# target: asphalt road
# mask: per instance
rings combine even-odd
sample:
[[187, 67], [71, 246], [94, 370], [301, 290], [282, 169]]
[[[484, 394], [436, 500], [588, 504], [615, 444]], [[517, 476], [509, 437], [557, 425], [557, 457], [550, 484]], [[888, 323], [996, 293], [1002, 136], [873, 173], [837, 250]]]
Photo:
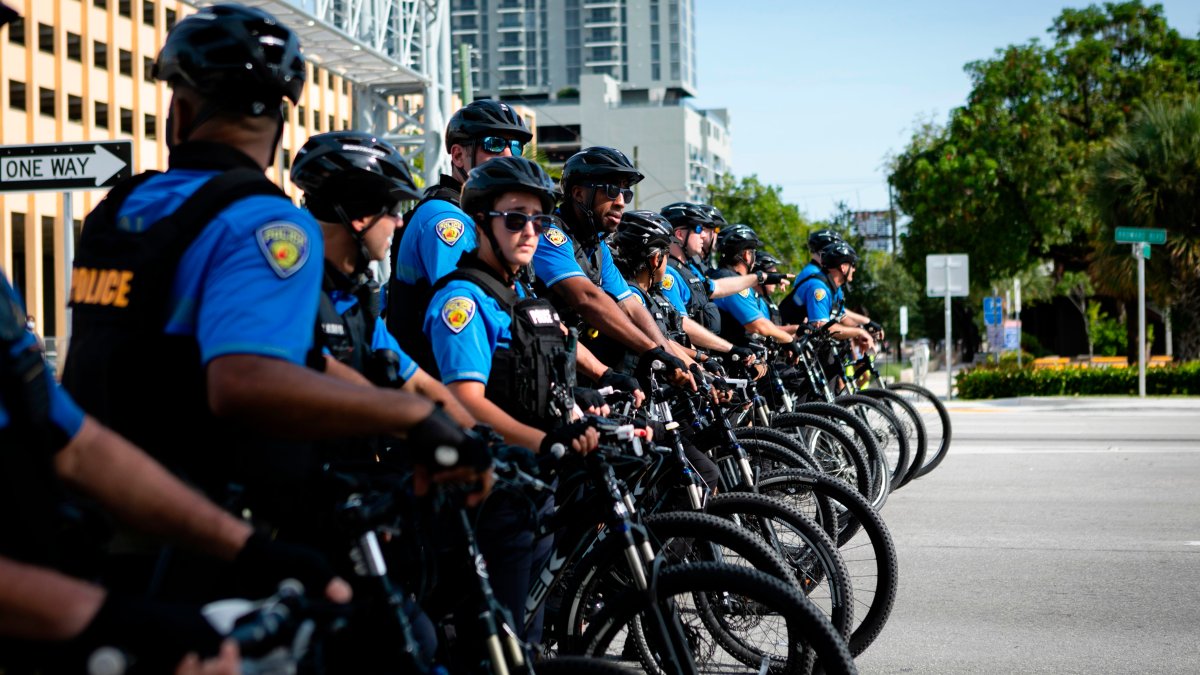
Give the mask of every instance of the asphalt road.
[[952, 403], [954, 435], [950, 456], [936, 471], [895, 493], [882, 510], [900, 552], [901, 572], [896, 609], [879, 639], [857, 660], [861, 673], [1200, 673], [1200, 400], [1091, 399]]

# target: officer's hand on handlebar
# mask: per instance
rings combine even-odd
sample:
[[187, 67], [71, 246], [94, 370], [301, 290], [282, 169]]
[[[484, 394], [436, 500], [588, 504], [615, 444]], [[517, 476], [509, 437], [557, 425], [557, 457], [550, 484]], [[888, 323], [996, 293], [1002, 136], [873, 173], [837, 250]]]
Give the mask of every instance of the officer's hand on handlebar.
[[637, 370], [639, 377], [646, 377], [654, 367], [654, 363], [658, 362], [662, 364], [667, 381], [672, 385], [690, 388], [692, 392], [696, 390], [696, 384], [689, 373], [686, 365], [681, 360], [667, 352], [664, 347], [659, 346], [641, 354]]
[[750, 347], [732, 346], [729, 353], [734, 361], [740, 363], [744, 366], [751, 366], [758, 358], [758, 352]]
[[645, 399], [645, 395], [638, 381], [635, 377], [625, 374], [616, 372], [612, 368], [608, 368], [601, 376], [597, 382], [599, 388], [611, 387], [615, 390], [619, 391], [632, 393], [634, 397], [634, 403], [635, 407], [641, 407]]
[[552, 454], [560, 456], [569, 450], [581, 454], [586, 454], [597, 448], [599, 444], [599, 433], [595, 427], [595, 418], [586, 418], [563, 426], [546, 433], [539, 447], [539, 454]]
[[604, 416], [608, 416], [611, 412], [607, 403], [603, 395], [598, 391], [594, 389], [583, 387], [575, 387], [573, 390], [574, 399], [578, 406], [586, 413]]
[[886, 338], [886, 335], [882, 325], [874, 321], [870, 321], [863, 326], [863, 327], [874, 336], [876, 340], [882, 340]]
[[410, 461], [415, 465], [413, 477], [414, 492], [419, 496], [426, 494], [431, 481], [437, 483], [474, 483], [479, 485], [479, 489], [467, 497], [467, 505], [472, 506], [481, 502], [490, 491], [494, 478], [491, 468], [490, 434], [486, 435], [463, 429], [439, 408], [435, 408], [428, 416], [409, 430], [406, 445]]
[[237, 581], [245, 591], [255, 595], [272, 592], [283, 579], [294, 578], [308, 589], [323, 589], [329, 599], [336, 602], [348, 602], [352, 595], [350, 586], [336, 574], [333, 568], [321, 553], [304, 546], [273, 540], [260, 533], [253, 533], [233, 561], [233, 572]]

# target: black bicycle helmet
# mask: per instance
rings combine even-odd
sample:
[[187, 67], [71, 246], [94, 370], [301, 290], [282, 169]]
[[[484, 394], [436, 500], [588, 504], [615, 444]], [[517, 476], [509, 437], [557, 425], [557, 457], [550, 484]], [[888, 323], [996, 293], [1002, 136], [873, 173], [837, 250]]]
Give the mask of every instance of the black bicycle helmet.
[[170, 31], [154, 65], [153, 76], [174, 86], [183, 84], [224, 108], [252, 116], [278, 113], [280, 101], [286, 97], [296, 104], [303, 89], [306, 75], [305, 62], [297, 35], [262, 9], [231, 4], [207, 6], [180, 21]]
[[765, 251], [758, 251], [756, 254], [755, 263], [751, 271], [756, 272], [760, 271], [765, 272], [770, 272], [777, 271], [782, 265], [782, 261], [775, 256]]
[[699, 204], [698, 207], [707, 214], [709, 218], [712, 222], [714, 227], [722, 227], [728, 224], [726, 220], [718, 208], [712, 205], [706, 204]]
[[697, 225], [710, 229], [718, 226], [713, 222], [709, 212], [702, 205], [688, 202], [677, 202], [668, 205], [659, 212], [671, 224], [672, 229], [681, 228], [691, 228]]
[[731, 257], [747, 249], [756, 249], [762, 245], [754, 230], [747, 225], [741, 224], [734, 224], [723, 228], [717, 238], [717, 249], [722, 257]]
[[631, 276], [636, 274], [647, 265], [650, 255], [658, 251], [664, 251], [668, 249], [673, 239], [673, 230], [670, 223], [658, 213], [645, 210], [623, 212], [621, 221], [612, 241], [615, 246], [613, 253], [614, 260], [624, 274]]
[[807, 242], [808, 248], [811, 253], [820, 253], [825, 247], [842, 240], [841, 236], [829, 229], [820, 229], [814, 231], [809, 234]]
[[858, 257], [854, 249], [846, 241], [836, 241], [826, 246], [820, 251], [821, 261], [821, 267], [824, 269], [831, 269], [836, 268], [845, 263], [849, 263], [852, 265], [857, 265]]
[[574, 186], [617, 182], [633, 185], [644, 179], [644, 175], [637, 170], [630, 159], [621, 151], [610, 147], [594, 146], [585, 149], [569, 157], [564, 165], [562, 176], [563, 191], [568, 191]]
[[455, 145], [466, 145], [479, 138], [490, 135], [498, 135], [515, 139], [527, 144], [532, 139], [533, 135], [522, 117], [508, 104], [489, 99], [480, 99], [473, 102], [459, 109], [451, 118], [446, 128], [445, 145], [447, 152]]
[[391, 209], [400, 201], [421, 199], [421, 193], [414, 181], [410, 167], [394, 146], [384, 140], [363, 132], [347, 130], [320, 134], [310, 137], [297, 154], [290, 173], [292, 182], [305, 193], [306, 205], [319, 220], [332, 221], [336, 219], [335, 206], [341, 208], [346, 216], [353, 219], [377, 213], [384, 209]]
[[493, 210], [495, 199], [508, 192], [528, 192], [540, 198], [543, 213], [551, 213], [558, 197], [553, 180], [536, 162], [520, 157], [496, 157], [471, 170], [463, 189], [461, 203], [463, 211], [472, 216]]

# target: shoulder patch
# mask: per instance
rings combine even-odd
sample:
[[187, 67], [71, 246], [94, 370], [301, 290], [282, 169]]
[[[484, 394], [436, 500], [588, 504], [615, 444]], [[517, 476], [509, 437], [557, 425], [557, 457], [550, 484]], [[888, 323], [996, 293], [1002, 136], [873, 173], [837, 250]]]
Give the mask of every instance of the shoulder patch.
[[284, 221], [274, 221], [259, 227], [256, 232], [256, 238], [260, 249], [275, 273], [281, 278], [288, 278], [301, 269], [308, 258], [310, 247], [307, 233], [300, 226]]
[[663, 275], [661, 284], [663, 289], [668, 290], [672, 290], [674, 283], [674, 277], [671, 273], [667, 273]]
[[441, 311], [442, 320], [453, 333], [460, 333], [476, 314], [476, 303], [471, 298], [464, 296], [455, 296], [445, 302]]
[[739, 290], [739, 295], [745, 298], [749, 298], [750, 296], [750, 289], [748, 288], [740, 291]]
[[568, 241], [566, 235], [559, 229], [551, 227], [546, 230], [544, 236], [550, 243], [557, 247], [561, 246]]
[[815, 300], [820, 301], [824, 300], [827, 295], [825, 289], [821, 288], [815, 289], [814, 296]]
[[454, 246], [462, 236], [465, 229], [463, 223], [456, 218], [445, 218], [437, 223], [434, 228], [439, 239], [448, 246]]
[[638, 302], [644, 306], [646, 305], [646, 301], [645, 300], [640, 293], [634, 293], [633, 295], [637, 300]]

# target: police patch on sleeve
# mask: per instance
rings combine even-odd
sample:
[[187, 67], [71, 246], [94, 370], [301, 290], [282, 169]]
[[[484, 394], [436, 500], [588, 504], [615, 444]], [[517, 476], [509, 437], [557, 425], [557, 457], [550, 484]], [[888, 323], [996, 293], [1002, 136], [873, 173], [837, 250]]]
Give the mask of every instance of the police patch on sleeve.
[[456, 296], [447, 300], [443, 306], [441, 313], [442, 320], [453, 333], [460, 333], [473, 318], [476, 312], [476, 304], [471, 298], [463, 296]]
[[826, 296], [826, 292], [823, 288], [819, 288], [815, 290], [814, 295], [815, 300], [820, 301], [824, 300]]
[[462, 222], [455, 218], [447, 218], [438, 222], [434, 228], [437, 235], [442, 242], [449, 246], [454, 246], [462, 236], [464, 232], [464, 226]]
[[310, 249], [308, 235], [300, 226], [285, 221], [276, 221], [260, 226], [256, 232], [256, 236], [260, 249], [275, 273], [281, 278], [285, 279], [293, 275], [303, 267], [308, 257]]
[[664, 274], [663, 279], [662, 277], [661, 285], [664, 290], [672, 290], [674, 282], [674, 277], [670, 274]]
[[546, 230], [544, 235], [547, 240], [556, 247], [560, 247], [567, 242], [567, 237], [561, 230], [551, 227]]
[[739, 295], [745, 298], [749, 298], [750, 296], [750, 289], [748, 288], [740, 291], [739, 290]]

